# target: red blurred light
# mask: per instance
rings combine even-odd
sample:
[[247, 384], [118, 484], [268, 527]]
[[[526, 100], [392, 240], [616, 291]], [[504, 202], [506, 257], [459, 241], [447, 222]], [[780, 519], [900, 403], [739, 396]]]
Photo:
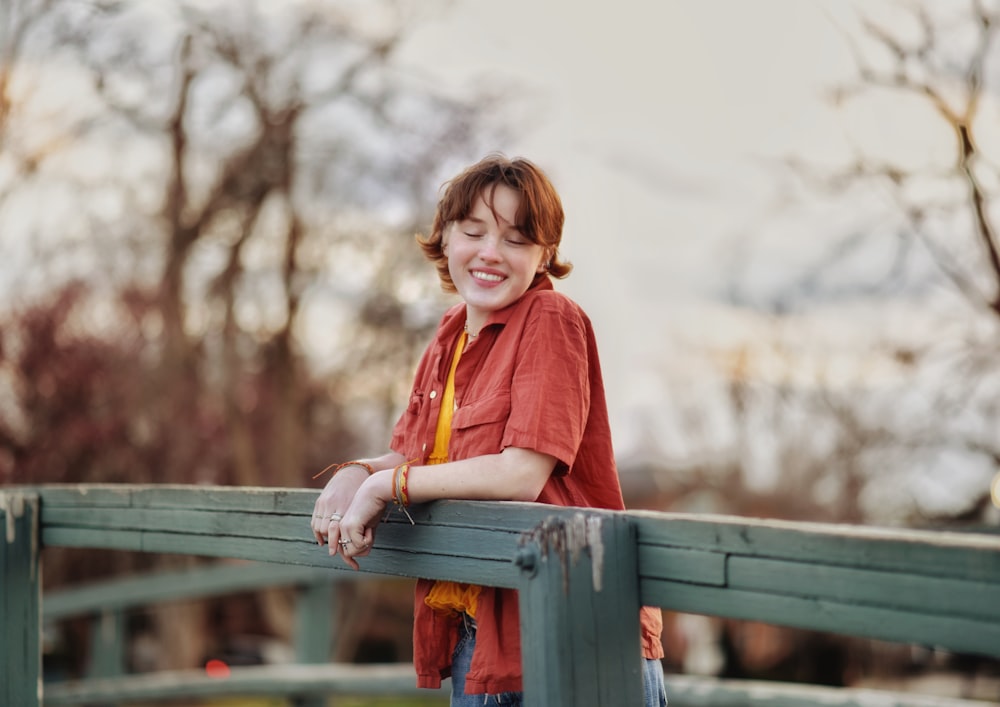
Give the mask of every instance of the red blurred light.
[[213, 659], [207, 662], [205, 666], [205, 671], [209, 678], [226, 678], [230, 676], [230, 667], [223, 660]]

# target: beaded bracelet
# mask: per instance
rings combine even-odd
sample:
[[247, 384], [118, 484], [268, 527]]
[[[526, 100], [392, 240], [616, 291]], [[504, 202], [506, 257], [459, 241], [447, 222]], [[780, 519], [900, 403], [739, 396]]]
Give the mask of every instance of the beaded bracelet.
[[365, 469], [370, 476], [376, 472], [373, 466], [365, 462], [355, 460], [338, 464], [330, 464], [320, 472], [311, 478], [315, 480], [324, 474], [332, 468], [333, 470], [331, 476], [334, 475], [344, 468], [351, 466], [357, 466]]

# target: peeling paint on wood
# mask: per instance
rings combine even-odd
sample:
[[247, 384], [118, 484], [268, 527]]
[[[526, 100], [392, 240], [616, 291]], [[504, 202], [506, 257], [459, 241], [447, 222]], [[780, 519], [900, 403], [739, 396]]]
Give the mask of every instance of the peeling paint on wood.
[[[39, 546], [39, 523], [38, 500], [37, 496], [24, 494], [20, 492], [0, 491], [0, 510], [3, 514], [5, 538], [7, 544], [12, 545], [17, 539], [17, 520], [24, 517], [29, 501], [36, 510], [31, 514], [30, 543], [30, 549], [31, 557], [38, 558]], [[35, 582], [38, 566], [37, 562], [33, 562], [30, 567], [30, 579]]]
[[25, 498], [22, 493], [0, 492], [0, 511], [4, 512], [5, 522], [5, 539], [8, 544], [12, 544], [16, 538], [16, 519], [21, 517], [24, 513]]
[[603, 519], [599, 516], [589, 516], [582, 513], [577, 513], [569, 518], [548, 518], [532, 530], [522, 535], [520, 542], [521, 547], [535, 542], [541, 550], [542, 560], [547, 560], [550, 554], [558, 558], [563, 568], [563, 592], [568, 593], [569, 562], [578, 563], [582, 553], [589, 553], [592, 565], [592, 584], [594, 591], [601, 591], [604, 555], [604, 545], [602, 535]]

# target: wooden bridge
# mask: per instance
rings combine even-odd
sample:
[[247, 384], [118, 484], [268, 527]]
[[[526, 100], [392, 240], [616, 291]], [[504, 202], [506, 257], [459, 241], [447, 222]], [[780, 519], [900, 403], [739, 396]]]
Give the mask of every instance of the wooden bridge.
[[[1000, 536], [894, 530], [647, 512], [616, 512], [513, 503], [440, 502], [413, 509], [416, 525], [395, 517], [379, 527], [377, 547], [361, 566], [366, 573], [457, 580], [519, 590], [526, 704], [533, 707], [641, 705], [638, 608], [643, 605], [928, 646], [958, 652], [1000, 658]], [[59, 485], [7, 488], [0, 492], [0, 516], [6, 540], [0, 547], [3, 588], [0, 604], [0, 705], [15, 707], [156, 699], [178, 686], [177, 676], [152, 676], [136, 682], [95, 681], [78, 689], [42, 695], [40, 628], [42, 610], [40, 573], [44, 547], [95, 548], [247, 559], [330, 570], [332, 559], [315, 542], [308, 527], [316, 490], [187, 486]], [[672, 706], [806, 705], [943, 707], [984, 703], [857, 690], [770, 685], [731, 685], [680, 677], [667, 680]], [[360, 671], [312, 670], [307, 666], [290, 666], [210, 684], [201, 694], [241, 694], [240, 685], [254, 693], [313, 697], [390, 683], [398, 677]]]

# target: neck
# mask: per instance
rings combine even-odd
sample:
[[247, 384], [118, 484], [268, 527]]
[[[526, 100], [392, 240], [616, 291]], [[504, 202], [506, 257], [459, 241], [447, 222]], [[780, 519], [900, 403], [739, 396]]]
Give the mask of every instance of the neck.
[[482, 328], [485, 324], [487, 317], [478, 311], [467, 308], [464, 329], [470, 339], [478, 336]]

